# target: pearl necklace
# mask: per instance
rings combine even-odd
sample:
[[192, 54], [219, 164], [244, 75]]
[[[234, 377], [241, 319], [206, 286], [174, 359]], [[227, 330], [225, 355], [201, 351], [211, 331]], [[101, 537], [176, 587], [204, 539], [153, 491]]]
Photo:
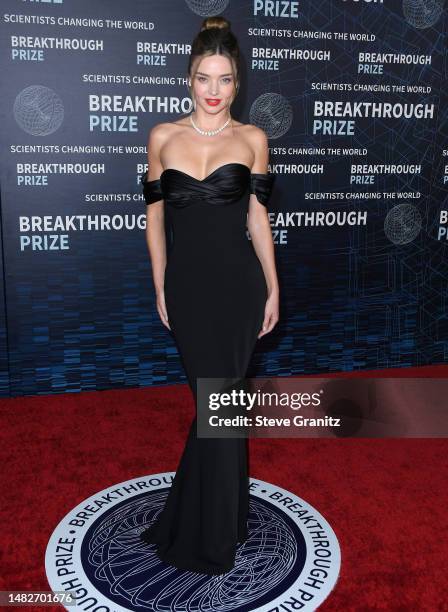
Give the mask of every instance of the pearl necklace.
[[219, 128], [215, 130], [204, 130], [200, 129], [197, 125], [196, 126], [193, 120], [192, 115], [190, 115], [190, 120], [193, 127], [197, 132], [203, 135], [207, 136], [211, 136], [215, 135], [220, 132], [227, 126], [230, 121], [231, 117], [229, 116], [228, 120], [224, 123], [224, 125]]

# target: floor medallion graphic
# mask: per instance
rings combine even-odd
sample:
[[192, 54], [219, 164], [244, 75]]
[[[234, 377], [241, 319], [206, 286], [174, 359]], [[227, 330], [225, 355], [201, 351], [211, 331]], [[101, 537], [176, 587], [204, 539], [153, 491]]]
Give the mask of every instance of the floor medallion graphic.
[[53, 591], [72, 591], [76, 605], [66, 605], [67, 610], [100, 610], [104, 612], [143, 610], [162, 612], [180, 611], [237, 612], [284, 610], [314, 610], [328, 597], [338, 578], [341, 561], [340, 548], [335, 533], [322, 515], [305, 501], [287, 490], [254, 478], [250, 479], [249, 539], [238, 547], [235, 568], [227, 574], [212, 576], [177, 569], [159, 560], [154, 551], [155, 547], [140, 541], [139, 534], [156, 519], [162, 508], [175, 472], [165, 472], [125, 481], [95, 494], [71, 510], [59, 523], [51, 536], [46, 549], [45, 564], [48, 581]]

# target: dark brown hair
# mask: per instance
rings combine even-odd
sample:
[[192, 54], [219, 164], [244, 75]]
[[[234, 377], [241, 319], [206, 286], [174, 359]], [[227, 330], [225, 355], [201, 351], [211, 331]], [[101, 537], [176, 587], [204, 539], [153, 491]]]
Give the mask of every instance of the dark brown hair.
[[199, 32], [193, 41], [188, 66], [188, 73], [192, 78], [191, 71], [193, 63], [198, 57], [213, 55], [222, 55], [228, 57], [233, 67], [236, 88], [234, 98], [238, 92], [240, 81], [240, 54], [238, 42], [230, 27], [230, 21], [221, 16], [212, 16], [204, 19]]

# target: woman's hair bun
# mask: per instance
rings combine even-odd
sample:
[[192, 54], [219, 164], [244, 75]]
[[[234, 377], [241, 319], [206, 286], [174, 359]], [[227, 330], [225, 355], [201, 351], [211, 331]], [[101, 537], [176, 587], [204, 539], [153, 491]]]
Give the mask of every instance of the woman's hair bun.
[[229, 20], [224, 17], [220, 16], [211, 16], [206, 18], [205, 18], [201, 26], [200, 32], [201, 31], [214, 28], [221, 29], [230, 29], [231, 24]]

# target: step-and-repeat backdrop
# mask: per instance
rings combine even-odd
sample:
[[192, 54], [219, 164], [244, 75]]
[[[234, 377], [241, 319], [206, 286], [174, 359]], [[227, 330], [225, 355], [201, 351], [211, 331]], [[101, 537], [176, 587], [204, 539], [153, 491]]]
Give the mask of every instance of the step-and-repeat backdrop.
[[445, 0], [323, 0], [315, 1], [229, 0], [3, 0], [1, 15], [1, 263], [5, 280], [1, 288], [1, 395], [41, 394], [186, 382], [172, 336], [160, 321], [155, 307], [149, 257], [145, 241], [145, 206], [138, 177], [145, 169], [148, 130], [156, 123], [175, 120], [192, 109], [186, 74], [190, 45], [205, 15], [222, 14], [230, 20], [243, 51], [243, 84], [231, 112], [240, 122], [257, 124], [269, 135], [271, 172], [278, 175], [269, 210], [281, 287], [281, 320], [273, 332], [259, 341], [249, 374], [269, 376], [433, 364], [447, 362], [448, 116]]

